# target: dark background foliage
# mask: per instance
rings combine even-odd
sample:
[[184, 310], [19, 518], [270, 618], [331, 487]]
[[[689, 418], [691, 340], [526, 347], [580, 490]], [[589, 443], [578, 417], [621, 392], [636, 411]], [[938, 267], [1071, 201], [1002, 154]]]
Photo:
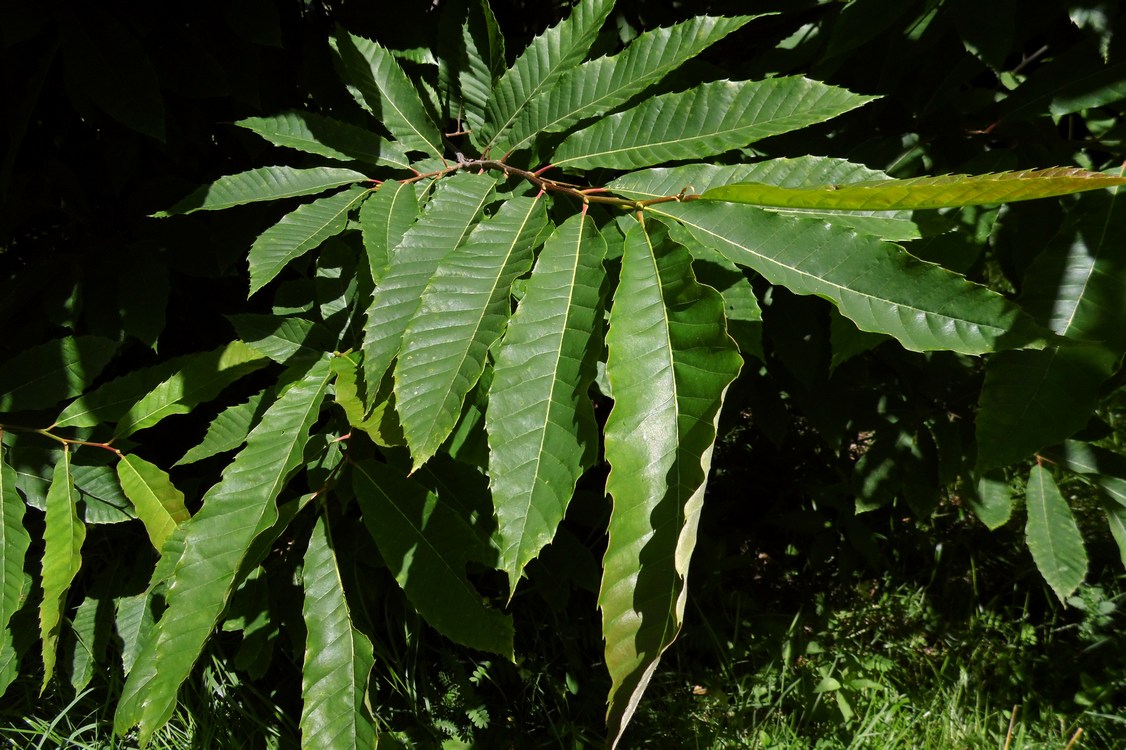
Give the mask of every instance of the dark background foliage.
[[[858, 356], [835, 362], [834, 316], [823, 302], [763, 288], [765, 371], [743, 379], [728, 399], [693, 576], [686, 633], [666, 660], [672, 677], [654, 685], [653, 701], [664, 710], [681, 711], [687, 698], [683, 675], [706, 670], [718, 659], [712, 641], [742, 624], [763, 639], [802, 641], [785, 627], [801, 611], [810, 633], [845, 611], [867, 620], [834, 629], [844, 649], [852, 633], [868, 629], [916, 649], [907, 661], [922, 675], [962, 668], [992, 691], [999, 706], [1047, 701], [1074, 709], [1121, 704], [1126, 663], [1107, 622], [1094, 622], [1082, 608], [1061, 609], [1041, 582], [1021, 541], [1019, 520], [992, 534], [967, 513], [956, 481], [958, 458], [936, 457], [936, 441], [971, 440], [980, 364], [952, 354], [910, 355], [893, 345], [856, 342]], [[325, 38], [337, 22], [418, 60], [434, 45], [445, 0], [396, 4], [252, 1], [226, 4], [4, 4], [0, 11], [0, 71], [4, 108], [0, 198], [0, 362], [67, 329], [122, 341], [117, 359], [102, 378], [231, 340], [230, 313], [255, 311], [259, 301], [246, 299], [245, 249], [278, 211], [273, 205], [164, 221], [146, 218], [203, 182], [272, 161], [271, 148], [231, 122], [299, 107], [354, 114], [354, 105], [333, 79]], [[621, 0], [598, 47], [608, 53], [640, 31], [701, 14], [778, 13], [751, 23], [696, 61], [684, 81], [800, 73], [882, 99], [823, 126], [755, 144], [764, 156], [829, 155], [886, 170], [897, 177], [1066, 165], [1105, 169], [1121, 158], [1126, 73], [1119, 3], [1078, 0], [1035, 3], [914, 0], [699, 2]], [[560, 715], [578, 739], [598, 736], [604, 691], [595, 603], [599, 550], [587, 544], [604, 522], [600, 473], [587, 476], [560, 539], [546, 552], [515, 601], [520, 665], [483, 664], [427, 632], [395, 593], [367, 603], [411, 645], [389, 639], [381, 649], [386, 717], [395, 729], [467, 723], [466, 711], [479, 703], [493, 713], [490, 737], [558, 737]], [[1062, 221], [1066, 200], [924, 217], [957, 224], [957, 231], [911, 245], [911, 251], [1015, 294], [1025, 266]], [[891, 425], [922, 448], [918, 467], [887, 448], [899, 471], [922, 475], [911, 501], [856, 514], [858, 458], [880, 452]], [[982, 607], [1045, 626], [1057, 635], [987, 661], [967, 629]], [[511, 59], [531, 37], [566, 12], [567, 2], [493, 1]], [[1114, 541], [1080, 496], [1076, 506], [1092, 558], [1089, 580], [1113, 596], [1122, 586]], [[179, 457], [215, 412], [203, 408], [145, 433], [148, 456], [165, 466]], [[292, 711], [299, 693], [298, 663], [289, 652], [250, 688]], [[889, 607], [888, 593], [907, 585], [924, 587], [931, 601], [918, 612]], [[127, 573], [94, 563], [85, 567], [76, 590], [92, 590], [101, 576]], [[1090, 430], [1113, 434], [1121, 403], [1111, 398]], [[121, 545], [124, 530], [103, 526], [91, 531], [91, 547]], [[189, 498], [199, 498], [199, 467], [172, 474]], [[660, 720], [642, 713], [636, 736], [661, 737]], [[761, 655], [749, 646], [740, 668], [753, 672]], [[31, 685], [11, 710], [28, 710]], [[112, 695], [112, 674], [96, 686]], [[938, 416], [949, 432], [932, 434]], [[1106, 688], [1091, 699], [1090, 681]]]

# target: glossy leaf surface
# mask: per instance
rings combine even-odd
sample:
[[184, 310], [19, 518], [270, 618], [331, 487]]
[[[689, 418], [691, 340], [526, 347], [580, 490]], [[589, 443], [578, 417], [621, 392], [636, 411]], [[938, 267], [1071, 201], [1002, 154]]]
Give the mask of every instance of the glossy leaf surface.
[[720, 81], [701, 85], [685, 92], [656, 96], [631, 109], [604, 118], [592, 126], [568, 136], [554, 153], [551, 162], [560, 167], [589, 169], [595, 167], [632, 169], [675, 160], [704, 158], [745, 146], [755, 141], [830, 119], [874, 99], [799, 77], [788, 77], [749, 82]]
[[63, 622], [67, 593], [82, 564], [81, 550], [86, 537], [86, 528], [77, 515], [77, 498], [71, 474], [71, 453], [66, 449], [57, 464], [47, 497], [43, 542], [42, 579], [43, 597], [39, 610], [40, 637], [42, 644], [43, 671], [41, 693], [45, 691], [54, 674], [60, 633]]
[[593, 410], [587, 392], [594, 377], [594, 361], [600, 347], [594, 335], [599, 329], [600, 296], [605, 274], [602, 263], [606, 245], [592, 221], [585, 213], [566, 220], [545, 243], [498, 353], [485, 420], [489, 438], [489, 474], [498, 523], [500, 558], [497, 565], [509, 575], [509, 592], [514, 592], [523, 569], [554, 536], [594, 445], [595, 425]]
[[1048, 333], [1036, 325], [1023, 311], [1000, 295], [937, 266], [922, 263], [891, 244], [815, 222], [782, 217], [751, 206], [695, 201], [656, 205], [650, 211], [677, 219], [697, 241], [710, 247], [737, 265], [748, 267], [797, 294], [814, 294], [830, 300], [862, 330], [893, 335], [907, 349], [918, 351], [942, 349], [968, 354], [978, 354], [1007, 347], [1042, 346]]
[[117, 473], [124, 491], [134, 505], [138, 516], [144, 524], [154, 548], [159, 552], [174, 528], [191, 516], [184, 504], [184, 495], [172, 485], [168, 474], [155, 465], [135, 455], [124, 455], [117, 465]]
[[187, 214], [202, 210], [220, 210], [255, 202], [276, 200], [320, 193], [336, 187], [366, 181], [367, 177], [362, 173], [340, 167], [318, 167], [299, 169], [283, 166], [273, 166], [260, 168], [220, 178], [211, 184], [196, 191], [169, 209], [157, 212], [154, 216], [158, 218], [179, 214]]
[[675, 638], [683, 620], [689, 563], [693, 551], [719, 413], [725, 392], [742, 365], [736, 346], [725, 331], [722, 300], [717, 292], [694, 282], [688, 251], [670, 241], [660, 224], [644, 229], [639, 224], [626, 236], [621, 275], [609, 321], [607, 371], [615, 402], [605, 427], [605, 454], [611, 468], [606, 488], [613, 501], [599, 603], [603, 616], [607, 666], [612, 679], [607, 718], [612, 746], [617, 744], [663, 652]]
[[403, 431], [416, 468], [432, 456], [452, 431], [461, 413], [463, 401], [482, 373], [488, 348], [500, 337], [510, 313], [510, 291], [513, 281], [527, 272], [532, 263], [532, 251], [547, 220], [542, 199], [512, 198], [504, 203], [494, 216], [477, 225], [466, 244], [439, 263], [421, 296], [417, 311], [406, 328], [395, 374], [395, 395]]
[[400, 146], [357, 126], [322, 115], [301, 111], [292, 111], [266, 117], [252, 117], [235, 122], [237, 126], [253, 131], [273, 144], [339, 160], [358, 160], [374, 165], [384, 165], [407, 169], [410, 162]]
[[329, 382], [328, 360], [321, 360], [270, 406], [240, 452], [224, 472], [221, 481], [205, 494], [202, 508], [187, 525], [183, 551], [169, 580], [167, 592], [168, 607], [153, 634], [154, 646], [141, 655], [148, 658], [135, 666], [124, 688], [114, 723], [119, 732], [138, 724], [142, 742], [167, 721], [174, 709], [177, 691], [189, 673], [219, 617], [236, 582], [236, 577], [254, 538], [277, 519], [276, 500], [292, 473], [300, 466], [311, 425], [316, 418]]
[[344, 586], [326, 519], [321, 515], [314, 526], [302, 569], [304, 596], [302, 613], [307, 632], [302, 679], [302, 709], [300, 723], [303, 747], [331, 750], [350, 748], [373, 748], [376, 742], [375, 725], [366, 708], [368, 675], [374, 663], [373, 650], [369, 639], [354, 627], [345, 596]]

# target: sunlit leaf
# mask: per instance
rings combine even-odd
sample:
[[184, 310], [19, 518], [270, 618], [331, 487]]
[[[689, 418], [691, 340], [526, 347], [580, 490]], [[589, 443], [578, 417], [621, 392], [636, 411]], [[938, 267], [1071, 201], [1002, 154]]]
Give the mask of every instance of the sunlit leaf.
[[594, 334], [599, 328], [600, 290], [605, 274], [602, 264], [606, 244], [585, 212], [565, 221], [544, 245], [515, 314], [511, 318], [495, 364], [485, 421], [489, 439], [489, 474], [498, 523], [500, 558], [498, 566], [508, 573], [510, 592], [514, 592], [522, 570], [555, 535], [596, 439], [594, 413], [587, 393], [594, 376], [594, 360], [600, 348]]
[[199, 189], [169, 209], [155, 213], [154, 217], [160, 218], [178, 214], [187, 214], [202, 210], [221, 210], [253, 202], [277, 200], [319, 193], [339, 186], [368, 181], [366, 175], [349, 169], [334, 167], [315, 167], [307, 169], [297, 169], [285, 166], [274, 166], [260, 168], [220, 178], [213, 183]]
[[440, 132], [432, 120], [415, 88], [391, 53], [376, 42], [342, 31], [330, 40], [337, 55], [340, 69], [345, 80], [359, 91], [369, 110], [408, 151], [422, 151], [440, 158], [444, 150]]
[[876, 210], [922, 209], [1003, 203], [1064, 195], [1126, 184], [1126, 178], [1074, 168], [1057, 167], [1048, 169], [978, 175], [950, 175], [846, 184], [829, 184], [816, 187], [786, 187], [757, 183], [718, 186], [704, 192], [700, 197], [709, 200], [797, 208]]
[[0, 633], [6, 632], [12, 617], [21, 607], [27, 594], [27, 579], [24, 572], [26, 554], [30, 544], [30, 536], [24, 526], [25, 504], [16, 491], [16, 473], [0, 453]]
[[304, 559], [302, 574], [304, 592], [303, 617], [307, 633], [302, 674], [302, 709], [300, 723], [303, 748], [334, 750], [351, 748], [369, 750], [375, 746], [376, 738], [375, 726], [366, 706], [368, 675], [374, 663], [372, 646], [367, 637], [353, 626], [339, 567], [326, 518], [321, 516], [314, 527]]
[[770, 136], [780, 134], [829, 119], [875, 99], [800, 77], [783, 77], [751, 82], [718, 81], [701, 85], [684, 92], [661, 95], [647, 100], [632, 109], [605, 117], [593, 125], [570, 135], [559, 146], [550, 161], [558, 167], [589, 169], [595, 167], [631, 169], [669, 161], [701, 158], [720, 154]]
[[698, 242], [711, 247], [736, 264], [753, 269], [770, 281], [798, 294], [813, 294], [831, 300], [859, 329], [892, 335], [906, 348], [917, 351], [943, 349], [968, 354], [979, 354], [1001, 348], [1043, 346], [1049, 334], [1034, 323], [1021, 309], [1000, 295], [937, 266], [918, 261], [897, 246], [823, 224], [780, 216], [751, 206], [714, 202], [695, 201], [655, 205], [648, 210], [677, 219]]
[[155, 549], [159, 552], [171, 531], [180, 523], [188, 519], [189, 514], [184, 504], [184, 495], [172, 485], [168, 474], [153, 464], [135, 455], [123, 455], [117, 465], [117, 471], [122, 488], [133, 503]]
[[510, 291], [513, 280], [527, 272], [532, 263], [532, 252], [547, 221], [543, 200], [517, 197], [504, 202], [493, 217], [478, 224], [465, 244], [440, 262], [422, 293], [418, 308], [404, 332], [398, 364], [394, 372], [396, 404], [405, 437], [416, 468], [434, 454], [453, 429], [461, 413], [464, 399], [480, 377], [488, 350], [501, 335], [511, 310]]
[[606, 662], [612, 680], [607, 717], [611, 746], [616, 746], [665, 649], [673, 642], [682, 624], [687, 592], [687, 579], [723, 396], [742, 365], [736, 346], [724, 330], [722, 298], [713, 290], [694, 282], [688, 252], [670, 241], [660, 224], [646, 232], [639, 224], [626, 237], [620, 279], [609, 318], [607, 370], [615, 402], [605, 427], [605, 454], [611, 468], [606, 487], [613, 503], [599, 604], [603, 614]]
[[121, 733], [138, 724], [142, 744], [171, 717], [180, 685], [186, 679], [223, 610], [254, 538], [272, 526], [278, 515], [276, 500], [291, 475], [301, 466], [309, 430], [317, 416], [330, 379], [328, 360], [319, 360], [269, 408], [219, 482], [205, 494], [202, 509], [185, 525], [184, 550], [167, 585], [167, 609], [151, 637], [153, 644], [143, 650], [126, 683], [115, 717], [115, 729]]
[[355, 208], [367, 193], [366, 188], [355, 186], [339, 193], [304, 204], [281, 218], [278, 222], [263, 232], [254, 242], [249, 252], [250, 296], [274, 279], [288, 263], [321, 245], [327, 238], [337, 235], [345, 229], [350, 211]]
[[408, 169], [409, 161], [401, 147], [362, 128], [326, 116], [304, 111], [292, 111], [266, 117], [252, 117], [237, 121], [235, 125], [253, 131], [273, 144], [340, 160], [358, 160], [374, 165], [382, 165]]
[[1050, 472], [1040, 465], [1034, 465], [1029, 475], [1026, 491], [1027, 512], [1026, 541], [1037, 567], [1046, 581], [1062, 602], [1076, 590], [1086, 576], [1087, 568], [1087, 557], [1082, 537], [1070, 508], [1060, 492]]
[[390, 264], [375, 292], [367, 312], [367, 319], [364, 329], [363, 362], [366, 393], [374, 394], [400, 348], [404, 330], [418, 308], [421, 295], [440, 262], [466, 239], [492, 193], [495, 182], [491, 177], [467, 174], [459, 174], [440, 182], [422, 217], [406, 231], [400, 244], [391, 251]]
[[71, 454], [67, 449], [56, 466], [46, 502], [45, 525], [43, 535], [44, 545], [41, 582], [43, 593], [39, 617], [43, 659], [42, 692], [46, 689], [54, 673], [59, 639], [68, 591], [82, 564], [82, 548], [86, 535], [85, 527], [77, 515], [76, 498], [71, 475]]

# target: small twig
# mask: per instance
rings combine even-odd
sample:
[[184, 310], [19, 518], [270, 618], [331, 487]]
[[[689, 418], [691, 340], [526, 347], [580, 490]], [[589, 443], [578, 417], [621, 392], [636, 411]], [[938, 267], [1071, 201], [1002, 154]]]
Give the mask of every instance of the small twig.
[[1083, 730], [1080, 726], [1070, 740], [1066, 746], [1064, 750], [1072, 750], [1073, 747], [1083, 733]]
[[1020, 706], [1014, 705], [1012, 712], [1004, 746], [1003, 750], [1009, 750], [1011, 744], [1016, 721], [1017, 713]]

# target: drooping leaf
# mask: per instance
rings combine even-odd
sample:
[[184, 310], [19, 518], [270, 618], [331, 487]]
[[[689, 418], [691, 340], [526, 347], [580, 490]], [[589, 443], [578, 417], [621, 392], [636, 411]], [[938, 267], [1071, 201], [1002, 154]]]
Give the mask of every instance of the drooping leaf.
[[255, 348], [236, 340], [224, 347], [192, 358], [183, 369], [175, 373], [136, 402], [118, 421], [114, 434], [116, 438], [124, 437], [151, 426], [170, 415], [188, 413], [197, 405], [215, 398], [226, 386], [243, 376], [265, 366], [269, 360]]
[[1056, 167], [1047, 169], [979, 175], [950, 175], [848, 184], [830, 184], [814, 187], [785, 187], [760, 183], [746, 183], [714, 187], [700, 195], [702, 199], [709, 200], [797, 208], [871, 210], [910, 210], [1003, 203], [1057, 196], [1126, 184], [1126, 178], [1076, 168]]
[[116, 351], [118, 343], [96, 336], [68, 336], [49, 341], [20, 353], [0, 367], [0, 413], [47, 408], [81, 393], [98, 375]]
[[252, 295], [275, 277], [290, 262], [321, 245], [327, 238], [337, 235], [346, 228], [349, 213], [355, 208], [368, 192], [365, 187], [354, 186], [336, 194], [304, 204], [281, 218], [278, 222], [263, 232], [254, 242], [249, 252], [250, 291]]
[[391, 250], [398, 246], [407, 230], [419, 215], [418, 201], [413, 184], [385, 181], [374, 194], [364, 201], [359, 213], [359, 217], [371, 278], [378, 285], [387, 267]]
[[220, 210], [253, 202], [276, 200], [320, 193], [333, 188], [360, 182], [368, 182], [367, 176], [353, 170], [336, 167], [316, 167], [305, 169], [298, 169], [286, 166], [270, 166], [222, 177], [209, 185], [200, 188], [169, 209], [152, 214], [156, 219], [179, 214], [187, 214], [202, 210]]
[[719, 81], [700, 85], [688, 91], [657, 96], [631, 109], [603, 118], [593, 125], [568, 136], [555, 152], [551, 162], [559, 167], [587, 169], [597, 167], [632, 169], [668, 161], [707, 157], [745, 146], [755, 141], [827, 120], [862, 105], [875, 98], [854, 94], [846, 90], [799, 77], [784, 77], [750, 82]]
[[236, 577], [256, 535], [270, 528], [278, 516], [276, 499], [295, 470], [301, 465], [310, 427], [316, 419], [330, 379], [328, 360], [319, 360], [273, 403], [249, 437], [245, 446], [226, 469], [220, 481], [205, 494], [202, 509], [185, 524], [184, 549], [167, 584], [167, 608], [151, 638], [154, 643], [143, 650], [126, 683], [115, 717], [115, 728], [120, 734], [139, 724], [139, 741], [145, 744], [154, 731], [168, 721], [175, 706], [177, 691], [191, 670], [237, 582]]
[[117, 465], [117, 471], [123, 490], [133, 504], [155, 549], [159, 552], [168, 536], [175, 527], [190, 517], [184, 503], [184, 495], [172, 485], [168, 474], [153, 464], [135, 455], [123, 455]]
[[30, 536], [23, 524], [26, 507], [16, 490], [16, 474], [0, 452], [0, 634], [8, 629], [11, 618], [21, 607], [27, 594], [27, 579], [24, 572], [25, 557], [30, 544]]
[[418, 308], [420, 297], [439, 263], [465, 240], [492, 193], [495, 182], [491, 177], [461, 173], [441, 181], [421, 218], [406, 232], [398, 247], [392, 251], [388, 268], [374, 294], [368, 310], [364, 333], [363, 353], [364, 381], [367, 394], [374, 394], [401, 345], [404, 330]]
[[586, 56], [598, 32], [614, 5], [614, 0], [588, 0], [575, 6], [569, 17], [535, 38], [497, 82], [486, 107], [484, 127], [489, 139], [482, 153], [487, 153], [534, 98], [542, 93], [548, 92], [559, 77], [570, 70]]
[[692, 555], [721, 404], [726, 390], [742, 365], [735, 344], [724, 330], [722, 300], [715, 291], [694, 282], [688, 251], [668, 240], [664, 227], [638, 227], [627, 234], [620, 279], [610, 314], [606, 370], [615, 402], [605, 427], [605, 450], [610, 469], [606, 491], [614, 498], [599, 603], [602, 612], [607, 664], [612, 680], [607, 717], [611, 746], [616, 746], [664, 651], [676, 637], [683, 619], [689, 563]]
[[68, 591], [82, 564], [82, 548], [86, 535], [85, 527], [77, 515], [76, 498], [71, 475], [71, 456], [69, 450], [65, 450], [56, 467], [46, 502], [45, 525], [43, 535], [44, 547], [41, 580], [43, 595], [39, 614], [43, 661], [43, 674], [41, 692], [46, 689], [54, 673], [57, 655], [58, 643]]
[[547, 90], [536, 96], [517, 118], [511, 128], [494, 141], [494, 148], [501, 154], [527, 147], [539, 134], [561, 132], [583, 120], [600, 116], [626, 103], [634, 96], [713, 44], [752, 20], [755, 16], [725, 17], [699, 16], [671, 27], [655, 29], [641, 34], [620, 54], [584, 63], [570, 70]]
[[262, 403], [268, 392], [264, 389], [244, 402], [225, 408], [210, 423], [201, 443], [188, 450], [175, 466], [193, 463], [211, 456], [240, 447], [245, 441], [247, 436], [260, 417], [265, 408]]
[[510, 291], [513, 281], [531, 268], [533, 250], [547, 221], [544, 200], [519, 197], [504, 202], [494, 216], [476, 226], [466, 244], [441, 260], [423, 292], [417, 310], [405, 330], [394, 377], [396, 404], [404, 434], [416, 469], [436, 452], [457, 423], [466, 396], [480, 377], [488, 349], [499, 338], [510, 313]]
[[383, 558], [411, 603], [431, 626], [450, 639], [467, 646], [496, 653], [511, 659], [513, 655], [513, 625], [510, 617], [485, 605], [481, 596], [465, 576], [467, 561], [479, 557], [481, 545], [475, 533], [455, 511], [415, 479], [407, 477], [389, 465], [368, 460], [355, 464], [353, 486], [365, 523]]
[[1076, 590], [1086, 576], [1087, 568], [1087, 557], [1082, 537], [1070, 508], [1060, 492], [1050, 472], [1040, 465], [1034, 465], [1030, 471], [1026, 492], [1027, 511], [1026, 540], [1037, 567], [1046, 581], [1062, 602]]
[[593, 409], [587, 393], [594, 376], [595, 360], [600, 347], [592, 334], [599, 328], [601, 288], [605, 274], [602, 264], [606, 244], [590, 218], [584, 212], [565, 221], [547, 241], [540, 254], [516, 312], [511, 318], [496, 360], [486, 416], [489, 445], [489, 474], [498, 527], [500, 558], [497, 565], [509, 575], [509, 592], [514, 592], [523, 569], [554, 536], [597, 438]]
[[375, 724], [366, 707], [368, 676], [374, 664], [373, 648], [367, 637], [353, 626], [326, 517], [321, 516], [314, 527], [304, 559], [302, 574], [304, 590], [303, 617], [307, 633], [302, 674], [302, 710], [300, 722], [303, 748], [327, 750], [373, 748], [376, 742]]
[[237, 121], [235, 125], [253, 131], [273, 144], [340, 160], [358, 160], [370, 164], [409, 169], [411, 163], [400, 146], [364, 129], [327, 116], [301, 111], [291, 111], [267, 117], [252, 117]]
[[421, 151], [440, 158], [444, 151], [440, 132], [428, 113], [418, 92], [390, 52], [376, 42], [345, 32], [340, 32], [330, 40], [345, 82], [355, 87], [371, 112], [407, 151]]
[[1049, 334], [1038, 326], [1022, 310], [1000, 295], [937, 266], [918, 261], [896, 246], [824, 224], [776, 215], [752, 206], [714, 202], [697, 201], [656, 205], [647, 210], [678, 220], [694, 238], [737, 264], [754, 269], [772, 283], [779, 284], [798, 294], [813, 294], [830, 300], [862, 330], [890, 334], [911, 351], [947, 350], [976, 355], [1004, 347], [1041, 347]]
[[1081, 196], [1060, 233], [1028, 268], [1019, 302], [1057, 334], [1085, 343], [1081, 345], [1049, 348], [1038, 352], [1006, 352], [992, 357], [987, 364], [977, 415], [978, 465], [981, 469], [1017, 462], [1045, 445], [1059, 442], [1084, 427], [1098, 402], [1100, 386], [1113, 372], [1126, 348], [1126, 330], [1119, 324], [1126, 314], [1126, 203], [1119, 200], [1116, 194], [1101, 193]]

